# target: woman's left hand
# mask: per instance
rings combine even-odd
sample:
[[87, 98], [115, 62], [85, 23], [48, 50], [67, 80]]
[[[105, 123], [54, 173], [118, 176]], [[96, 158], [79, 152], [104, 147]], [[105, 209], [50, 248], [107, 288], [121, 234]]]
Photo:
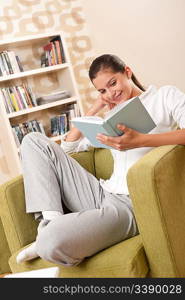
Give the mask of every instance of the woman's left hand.
[[141, 147], [144, 147], [144, 139], [146, 135], [144, 134], [127, 127], [124, 125], [119, 124], [117, 127], [119, 130], [123, 131], [123, 135], [115, 137], [109, 136], [107, 136], [103, 134], [98, 134], [96, 138], [101, 143], [112, 147], [116, 149], [117, 150], [124, 150]]

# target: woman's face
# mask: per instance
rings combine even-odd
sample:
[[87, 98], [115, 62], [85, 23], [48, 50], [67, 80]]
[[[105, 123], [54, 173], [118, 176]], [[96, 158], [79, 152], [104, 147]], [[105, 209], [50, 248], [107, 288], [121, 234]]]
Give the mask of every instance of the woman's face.
[[115, 73], [109, 68], [98, 72], [96, 78], [92, 80], [95, 87], [100, 93], [103, 101], [112, 106], [114, 106], [131, 98], [135, 96], [140, 94], [139, 90], [133, 83], [131, 79], [132, 72], [130, 68], [129, 67], [125, 67], [125, 71], [123, 73], [119, 72]]

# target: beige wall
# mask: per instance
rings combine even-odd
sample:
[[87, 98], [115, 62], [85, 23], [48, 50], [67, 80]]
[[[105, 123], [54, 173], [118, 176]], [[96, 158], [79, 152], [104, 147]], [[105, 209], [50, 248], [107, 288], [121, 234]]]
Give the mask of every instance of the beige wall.
[[86, 18], [88, 28], [91, 35], [92, 45], [95, 50], [97, 55], [104, 53], [113, 53], [119, 55], [126, 63], [132, 67], [137, 76], [145, 85], [152, 84], [159, 86], [167, 84], [176, 85], [185, 92], [185, 19], [184, 15], [185, 11], [185, 0], [100, 0], [82, 0], [82, 3]]

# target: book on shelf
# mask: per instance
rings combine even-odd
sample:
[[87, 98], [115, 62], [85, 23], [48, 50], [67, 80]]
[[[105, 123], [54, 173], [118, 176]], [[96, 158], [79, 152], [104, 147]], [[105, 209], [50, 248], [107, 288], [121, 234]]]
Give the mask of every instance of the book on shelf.
[[41, 67], [48, 67], [49, 65], [48, 56], [47, 58], [47, 53], [46, 52], [42, 54], [41, 57]]
[[0, 56], [0, 76], [2, 76], [6, 75], [6, 71], [5, 70], [3, 61], [1, 55]]
[[27, 85], [26, 88], [30, 98], [31, 98], [31, 103], [32, 101], [33, 106], [37, 106], [38, 105], [37, 100], [35, 94], [30, 86]]
[[14, 110], [15, 112], [16, 110], [16, 112], [20, 110], [18, 103], [12, 88], [10, 86], [9, 91], [9, 93], [12, 103]]
[[7, 68], [7, 73], [9, 74], [13, 74], [14, 72], [10, 59], [9, 54], [8, 56], [8, 51], [5, 51], [1, 53], [3, 55]]
[[0, 75], [3, 76], [9, 75], [11, 74], [18, 73], [23, 71], [23, 68], [19, 58], [17, 55], [15, 55], [14, 51], [7, 50], [9, 51], [2, 51], [0, 54]]
[[16, 88], [17, 94], [18, 94], [23, 106], [25, 107], [23, 108], [29, 108], [27, 101], [25, 97], [25, 94], [23, 92], [23, 87], [21, 86], [16, 86]]
[[65, 62], [64, 52], [61, 39], [60, 36], [57, 36], [52, 39], [45, 45], [43, 47], [44, 52], [41, 56], [41, 67], [53, 66], [54, 65], [60, 64]]
[[32, 125], [33, 130], [30, 131], [36, 132], [40, 132], [44, 134], [45, 134], [45, 131], [43, 126], [41, 122], [36, 120], [31, 120], [33, 121], [29, 121], [31, 122], [31, 127]]
[[72, 128], [73, 126], [72, 122], [71, 121], [73, 118], [81, 116], [80, 115], [80, 111], [78, 106], [77, 103], [72, 103], [74, 104], [69, 104], [65, 110], [64, 110], [67, 115], [68, 121], [68, 130]]
[[20, 57], [16, 55], [15, 57], [19, 68], [20, 72], [24, 72], [23, 66], [19, 58]]
[[51, 43], [52, 46], [51, 51], [51, 59], [52, 65], [54, 65], [58, 64], [56, 51], [54, 43]]
[[13, 85], [12, 90], [13, 94], [14, 94], [19, 107], [19, 110], [26, 108], [24, 104], [21, 100], [21, 98], [15, 85], [14, 87]]
[[[49, 43], [48, 44], [43, 47], [43, 48], [45, 52], [44, 55], [45, 53], [45, 57], [46, 63], [47, 65], [45, 66], [51, 66], [52, 64], [51, 51], [52, 53], [52, 45], [53, 44]], [[44, 66], [42, 60], [41, 62], [41, 66]]]
[[0, 55], [0, 67], [2, 76], [4, 76], [8, 75], [8, 69], [6, 65], [5, 58], [4, 60], [3, 52], [1, 52]]
[[[60, 44], [59, 40], [55, 40], [54, 43], [55, 50], [58, 63], [61, 64], [62, 62], [62, 57], [61, 53], [62, 53], [60, 46]], [[64, 57], [64, 54], [63, 55]]]
[[36, 98], [33, 92], [32, 91], [31, 87], [29, 87], [24, 84], [23, 84], [19, 86], [12, 86], [0, 89], [0, 93], [2, 94], [2, 98], [5, 105], [6, 111], [7, 113], [16, 112], [20, 111], [20, 110], [37, 106], [37, 103]]
[[13, 71], [13, 73], [17, 73], [21, 72], [20, 68], [17, 61], [16, 56], [14, 52], [15, 51], [7, 51], [9, 57], [10, 63], [12, 67]]
[[57, 53], [58, 58], [59, 56], [59, 59], [57, 60], [61, 61], [57, 63], [64, 63], [65, 61], [65, 56], [63, 47], [62, 42], [60, 36], [55, 36], [57, 37], [52, 38], [50, 42], [55, 44], [57, 49], [56, 51]]
[[24, 90], [26, 101], [27, 99], [28, 107], [33, 107], [34, 105], [35, 107], [34, 102], [31, 97], [28, 90], [26, 85], [24, 84], [22, 84], [23, 92]]
[[18, 136], [19, 133], [17, 131], [15, 127], [12, 127], [12, 130], [15, 142], [17, 147], [20, 147], [20, 143], [21, 145], [20, 140]]
[[63, 109], [61, 114], [50, 118], [51, 130], [51, 135], [54, 136], [62, 135], [66, 133], [66, 132], [70, 130], [71, 126], [70, 120], [74, 117], [77, 117], [74, 105], [77, 103], [68, 105], [64, 108]]
[[112, 147], [106, 145], [99, 142], [96, 138], [97, 134], [100, 133], [104, 134], [108, 136], [114, 136], [112, 137], [123, 135], [123, 131], [122, 131], [117, 128], [117, 124], [123, 124], [128, 127], [142, 133], [147, 133], [151, 131], [156, 125], [148, 112], [138, 97], [135, 97], [119, 104], [109, 111], [104, 119], [100, 117], [94, 116], [85, 116], [72, 119], [72, 123], [83, 133], [83, 135], [87, 137], [93, 146], [101, 148], [105, 148], [112, 149]]
[[52, 136], [56, 136], [64, 134], [68, 131], [68, 119], [66, 114], [64, 113], [60, 115], [57, 115], [53, 117], [50, 119], [51, 125], [51, 134]]
[[26, 122], [20, 123], [17, 125], [13, 125], [12, 128], [13, 133], [15, 140], [17, 146], [19, 147], [22, 141], [23, 137], [27, 134], [31, 132], [39, 132], [45, 135], [45, 131], [43, 125], [40, 121], [35, 120], [31, 120]]

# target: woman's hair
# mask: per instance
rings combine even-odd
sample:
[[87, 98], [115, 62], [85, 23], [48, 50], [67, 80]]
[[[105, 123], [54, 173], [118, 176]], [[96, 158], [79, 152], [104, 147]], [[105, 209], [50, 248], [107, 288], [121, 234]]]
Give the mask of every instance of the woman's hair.
[[[92, 63], [89, 69], [89, 77], [92, 82], [96, 77], [98, 72], [105, 69], [110, 69], [115, 73], [119, 72], [124, 73], [126, 64], [118, 57], [115, 55], [108, 54], [104, 54], [96, 58]], [[135, 85], [143, 91], [145, 91], [145, 89], [141, 83], [137, 80], [136, 76], [132, 73], [132, 74], [131, 78]]]

